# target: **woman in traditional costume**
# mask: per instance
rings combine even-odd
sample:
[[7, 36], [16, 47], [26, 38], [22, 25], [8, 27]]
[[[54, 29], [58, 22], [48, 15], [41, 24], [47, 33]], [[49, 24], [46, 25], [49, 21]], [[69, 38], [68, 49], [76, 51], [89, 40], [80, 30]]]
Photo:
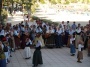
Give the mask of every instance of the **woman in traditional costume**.
[[74, 56], [76, 51], [75, 48], [75, 46], [74, 41], [75, 39], [72, 34], [70, 37], [70, 50], [71, 56]]
[[0, 40], [0, 67], [6, 67], [6, 61], [4, 51], [3, 52], [2, 42]]
[[55, 30], [50, 27], [48, 28], [50, 29], [46, 31], [46, 47], [51, 48], [53, 48], [55, 45]]
[[32, 43], [30, 39], [28, 38], [26, 38], [26, 43], [24, 51], [25, 59], [27, 59], [31, 58], [31, 54], [30, 45], [32, 45]]
[[16, 49], [19, 49], [20, 47], [20, 32], [18, 32], [18, 28], [16, 27], [15, 26], [14, 34], [15, 46]]
[[38, 40], [36, 44], [35, 50], [33, 56], [33, 67], [39, 66], [37, 65], [39, 64], [43, 64], [42, 55], [41, 50], [41, 46], [42, 44], [40, 40]]
[[62, 46], [62, 28], [57, 28], [56, 32], [55, 43], [56, 44], [56, 48], [61, 48]]
[[78, 43], [80, 39], [81, 41], [81, 29], [79, 25], [76, 30], [76, 38], [75, 43], [75, 47], [78, 48]]

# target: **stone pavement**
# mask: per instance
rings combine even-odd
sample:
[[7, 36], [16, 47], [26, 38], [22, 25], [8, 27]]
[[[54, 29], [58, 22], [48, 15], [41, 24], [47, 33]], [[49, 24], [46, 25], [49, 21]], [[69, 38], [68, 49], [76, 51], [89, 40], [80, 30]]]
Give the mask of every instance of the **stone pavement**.
[[[70, 49], [65, 47], [61, 48], [59, 48], [55, 49], [57, 48], [51, 49], [43, 49], [45, 48], [41, 49], [42, 53], [43, 61], [43, 65], [39, 65], [38, 67], [90, 67], [90, 57], [87, 56], [87, 52], [85, 49], [83, 52], [84, 56], [84, 60], [83, 58], [82, 63], [77, 63], [77, 55], [74, 56], [70, 56]], [[10, 58], [11, 62], [7, 64], [7, 67], [32, 67], [33, 66], [32, 63], [32, 58], [34, 50], [32, 47], [31, 52], [32, 54], [31, 59], [26, 60], [25, 58], [24, 60], [23, 50], [22, 49], [18, 50], [17, 50], [14, 52], [12, 52], [12, 57]], [[75, 53], [77, 54], [77, 52]]]

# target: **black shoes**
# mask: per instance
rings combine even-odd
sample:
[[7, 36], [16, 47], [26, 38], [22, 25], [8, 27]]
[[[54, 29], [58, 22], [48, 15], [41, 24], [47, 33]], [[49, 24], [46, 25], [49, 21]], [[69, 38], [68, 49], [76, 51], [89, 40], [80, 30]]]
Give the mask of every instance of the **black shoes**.
[[70, 55], [73, 56], [75, 56], [75, 54]]
[[81, 61], [77, 61], [79, 63], [83, 63]]

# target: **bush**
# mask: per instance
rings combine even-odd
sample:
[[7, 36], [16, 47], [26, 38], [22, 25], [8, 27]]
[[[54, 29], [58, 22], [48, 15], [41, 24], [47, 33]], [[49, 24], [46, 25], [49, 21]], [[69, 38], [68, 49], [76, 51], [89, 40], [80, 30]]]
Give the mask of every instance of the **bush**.
[[[57, 26], [58, 24], [58, 22], [53, 22], [50, 20], [45, 19], [41, 19], [43, 22], [48, 23], [50, 26], [52, 23]], [[35, 17], [37, 16], [32, 16], [33, 21], [34, 20], [37, 20], [41, 18]]]

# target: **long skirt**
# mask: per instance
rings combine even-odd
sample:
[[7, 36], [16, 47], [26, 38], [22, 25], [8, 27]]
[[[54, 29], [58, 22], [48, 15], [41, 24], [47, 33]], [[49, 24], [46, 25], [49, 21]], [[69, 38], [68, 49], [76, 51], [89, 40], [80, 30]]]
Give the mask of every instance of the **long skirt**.
[[70, 37], [69, 35], [68, 40], [67, 47], [70, 47]]
[[44, 47], [45, 46], [44, 41], [41, 35], [40, 37], [40, 41], [42, 42], [42, 46], [40, 47]]
[[83, 59], [83, 55], [82, 51], [78, 51], [77, 56], [78, 59]]
[[21, 44], [21, 48], [24, 49], [25, 47], [26, 42], [25, 41], [27, 37], [25, 37], [27, 36], [23, 34], [21, 37], [21, 42], [22, 40]]
[[31, 56], [31, 52], [30, 47], [25, 47], [24, 52], [25, 59], [26, 58], [30, 58]]
[[53, 48], [55, 45], [55, 35], [54, 34], [50, 34], [52, 35], [46, 39], [46, 47], [51, 48]]
[[80, 39], [81, 41], [81, 36], [80, 35], [76, 35], [75, 43], [75, 47], [78, 48], [78, 43]]
[[43, 64], [42, 55], [40, 50], [35, 50], [33, 56], [33, 62], [34, 66], [37, 66], [39, 64]]
[[13, 46], [12, 50], [16, 49], [15, 48], [15, 41], [13, 36], [11, 37]]
[[70, 53], [73, 54], [76, 52], [75, 47], [72, 43], [70, 46]]
[[56, 35], [55, 37], [55, 41], [56, 47], [62, 47], [63, 46], [62, 41], [62, 36], [60, 35]]
[[14, 36], [15, 43], [15, 47], [18, 48], [20, 48], [20, 38], [19, 38], [16, 36]]
[[0, 59], [0, 67], [6, 67], [6, 59]]

